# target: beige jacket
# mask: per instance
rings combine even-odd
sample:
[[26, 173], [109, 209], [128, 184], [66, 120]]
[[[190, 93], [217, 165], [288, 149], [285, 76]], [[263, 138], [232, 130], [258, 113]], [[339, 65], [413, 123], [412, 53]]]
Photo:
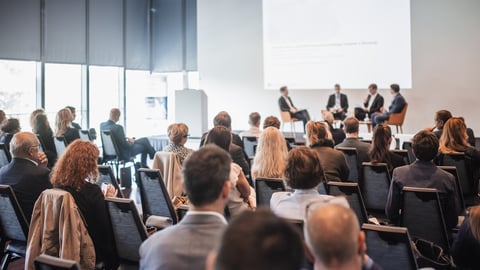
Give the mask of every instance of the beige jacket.
[[182, 166], [178, 160], [175, 153], [169, 152], [156, 152], [153, 162], [152, 168], [161, 170], [162, 176], [167, 190], [171, 200], [176, 196], [182, 196], [183, 190], [184, 190], [182, 172], [181, 174]]

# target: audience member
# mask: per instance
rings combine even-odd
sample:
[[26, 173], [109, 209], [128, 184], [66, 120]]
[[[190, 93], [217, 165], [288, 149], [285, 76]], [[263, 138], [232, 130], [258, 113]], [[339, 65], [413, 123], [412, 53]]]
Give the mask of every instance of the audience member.
[[175, 153], [180, 163], [183, 164], [184, 160], [189, 154], [193, 152], [193, 150], [188, 148], [184, 146], [187, 141], [189, 134], [188, 135], [189, 130], [187, 125], [183, 123], [175, 123], [168, 126], [167, 131], [170, 143], [162, 150], [166, 152], [171, 152]]
[[[232, 161], [231, 166], [230, 175], [229, 179], [231, 183], [228, 203], [228, 207], [231, 217], [233, 217], [241, 213], [242, 211], [256, 207], [255, 202], [255, 191], [250, 186], [240, 166]], [[227, 151], [231, 143], [231, 134], [230, 130], [223, 126], [216, 126], [209, 131], [204, 144], [214, 144]]]
[[362, 163], [370, 160], [368, 152], [369, 152], [371, 145], [368, 143], [360, 141], [358, 134], [359, 132], [359, 120], [354, 117], [350, 117], [344, 120], [344, 128], [346, 135], [346, 139], [335, 147], [349, 147], [357, 149], [358, 168], [360, 168]]
[[328, 125], [329, 127], [330, 132], [334, 141], [334, 145], [336, 145], [342, 142], [343, 142], [346, 137], [344, 130], [341, 128], [336, 128], [332, 125], [334, 125], [334, 119], [333, 115], [330, 111], [324, 110], [322, 110], [322, 114], [323, 118]]
[[121, 114], [119, 108], [112, 108], [109, 116], [109, 120], [100, 124], [100, 130], [109, 130], [114, 138], [118, 146], [120, 153], [120, 158], [126, 160], [130, 159], [130, 157], [141, 154], [141, 166], [147, 168], [147, 155], [149, 155], [150, 159], [153, 159], [156, 151], [152, 146], [147, 138], [141, 138], [137, 139], [131, 138], [126, 137], [123, 127], [120, 125], [116, 124], [119, 120]]
[[344, 181], [348, 179], [350, 171], [343, 153], [333, 148], [333, 141], [330, 133], [325, 123], [309, 121], [306, 126], [307, 134], [307, 146], [317, 151], [323, 168], [326, 179], [326, 181]]
[[227, 152], [213, 145], [207, 145], [192, 153], [185, 161], [183, 168], [183, 175], [186, 192], [190, 202], [189, 210], [184, 218], [177, 224], [156, 233], [147, 239], [140, 247], [140, 269], [156, 270], [167, 269], [185, 270], [196, 269], [205, 269], [206, 256], [215, 246], [227, 224], [226, 220], [222, 215], [229, 196], [230, 184], [229, 178], [231, 165], [231, 158]]
[[[435, 126], [432, 128], [427, 128], [427, 130], [433, 132], [440, 140], [443, 130], [443, 128], [446, 122], [451, 118], [452, 118], [452, 114], [447, 110], [440, 110], [435, 113]], [[471, 128], [467, 128], [466, 131], [468, 136], [468, 140], [467, 140], [470, 145], [475, 147], [475, 136], [473, 131]]]
[[342, 93], [340, 93], [341, 89], [339, 84], [334, 84], [335, 93], [329, 96], [326, 108], [329, 111], [333, 113], [334, 119], [343, 120], [347, 117], [346, 116], [348, 109], [349, 105], [348, 104], [348, 99], [346, 95]]
[[386, 206], [386, 213], [388, 218], [393, 222], [397, 222], [401, 211], [402, 191], [403, 187], [434, 188], [438, 190], [442, 204], [445, 221], [448, 229], [453, 228], [457, 225], [457, 218], [458, 214], [456, 208], [457, 196], [455, 190], [455, 180], [453, 175], [438, 168], [433, 162], [438, 150], [439, 143], [437, 138], [433, 133], [426, 131], [420, 131], [413, 137], [412, 144], [412, 150], [417, 160], [408, 166], [404, 166], [394, 169]]
[[80, 125], [78, 123], [74, 122], [73, 121], [74, 120], [76, 119], [76, 108], [72, 106], [66, 106], [65, 108], [70, 110], [71, 113], [73, 117], [72, 122], [71, 125], [72, 127], [78, 130], [81, 130], [82, 129]]
[[[281, 217], [291, 219], [304, 219], [305, 210], [307, 205], [313, 201], [327, 203], [336, 197], [319, 194], [317, 188], [320, 183], [324, 182], [324, 173], [319, 155], [316, 151], [305, 147], [300, 147], [291, 150], [288, 154], [287, 166], [285, 171], [287, 183], [295, 192], [276, 192], [271, 195], [270, 207], [275, 214]], [[348, 202], [344, 199], [336, 198], [343, 204], [348, 208]], [[312, 122], [310, 121], [307, 126]]]
[[273, 127], [266, 127], [261, 134], [258, 140], [257, 148], [252, 167], [252, 176], [254, 179], [259, 178], [284, 178], [285, 169], [287, 157], [287, 149], [284, 136], [279, 130]]
[[393, 113], [397, 113], [401, 112], [406, 104], [406, 102], [404, 98], [399, 92], [400, 92], [400, 88], [398, 84], [391, 84], [390, 87], [391, 88], [390, 93], [392, 94], [393, 98], [393, 99], [390, 106], [389, 107], [388, 111], [383, 108], [382, 112], [378, 112], [374, 113], [371, 115], [372, 125], [374, 127], [379, 124], [380, 124], [389, 119], [390, 115]]
[[5, 144], [9, 149], [10, 140], [11, 141], [13, 136], [21, 130], [20, 124], [18, 119], [14, 118], [8, 118], [6, 122], [1, 129], [3, 134], [0, 138], [0, 143], [1, 143]]
[[97, 263], [104, 262], [106, 269], [117, 269], [118, 263], [113, 247], [113, 234], [108, 219], [108, 215], [105, 203], [104, 197], [114, 197], [118, 191], [111, 185], [108, 185], [104, 195], [99, 186], [95, 184], [98, 174], [97, 162], [99, 155], [99, 151], [95, 144], [88, 141], [76, 140], [69, 145], [64, 153], [59, 158], [52, 170], [51, 181], [54, 187], [68, 191], [74, 199], [85, 221], [88, 232], [94, 244]]
[[386, 163], [388, 168], [391, 176], [393, 169], [402, 166], [407, 165], [403, 157], [390, 151], [390, 147], [392, 140], [392, 134], [390, 126], [377, 125], [373, 131], [372, 142], [371, 147], [369, 152], [369, 156], [372, 163]]
[[243, 138], [244, 137], [259, 137], [262, 131], [260, 129], [261, 116], [260, 115], [258, 112], [252, 112], [251, 114], [250, 112], [248, 124], [250, 125], [250, 128], [240, 133], [239, 136]]
[[384, 103], [384, 98], [379, 93], [378, 94], [377, 85], [373, 83], [371, 84], [370, 84], [368, 88], [369, 92], [368, 96], [364, 99], [363, 107], [359, 107], [355, 108], [355, 117], [360, 120], [363, 120], [366, 116], [371, 117], [372, 114], [377, 112], [381, 112], [381, 108], [383, 107]]
[[280, 129], [281, 125], [281, 123], [279, 119], [277, 117], [273, 116], [269, 116], [265, 118], [263, 124], [263, 129], [267, 129], [266, 128], [271, 126], [276, 128], [279, 129]]
[[55, 125], [56, 127], [55, 132], [55, 136], [59, 137], [63, 136], [68, 144], [69, 144], [75, 140], [80, 138], [79, 134], [79, 130], [75, 129], [71, 125], [73, 118], [71, 111], [69, 109], [63, 108], [65, 109], [62, 109], [57, 112]]
[[279, 107], [281, 112], [289, 112], [291, 116], [291, 117], [296, 118], [302, 121], [305, 128], [306, 123], [310, 120], [310, 117], [308, 111], [304, 109], [299, 109], [295, 107], [291, 99], [288, 94], [289, 94], [288, 87], [283, 85], [280, 89], [281, 96], [278, 100]]
[[47, 167], [51, 168], [54, 164], [57, 158], [56, 150], [53, 138], [53, 132], [51, 128], [46, 114], [38, 114], [34, 120], [33, 131], [39, 138], [40, 142], [47, 157], [49, 162]]
[[231, 222], [222, 236], [218, 249], [210, 254], [207, 263], [207, 270], [264, 270], [268, 269], [283, 270], [300, 269], [302, 265], [302, 261], [304, 257], [304, 249], [301, 237], [294, 227], [286, 221], [276, 217], [273, 213], [266, 209], [261, 209], [255, 212], [245, 212]]
[[0, 184], [11, 186], [14, 192], [26, 218], [30, 221], [35, 202], [42, 191], [51, 187], [49, 179], [50, 170], [46, 168], [48, 161], [44, 153], [40, 152], [38, 148], [39, 143], [35, 135], [30, 132], [18, 132], [13, 137], [10, 143], [10, 150], [13, 157], [10, 163], [0, 169]]
[[37, 115], [40, 114], [45, 114], [45, 110], [42, 108], [38, 108], [31, 112], [29, 120], [30, 127], [33, 129], [34, 124], [34, 120]]
[[469, 214], [463, 222], [458, 233], [451, 250], [451, 254], [453, 258], [455, 265], [461, 269], [480, 269], [480, 206], [476, 206], [469, 209]]

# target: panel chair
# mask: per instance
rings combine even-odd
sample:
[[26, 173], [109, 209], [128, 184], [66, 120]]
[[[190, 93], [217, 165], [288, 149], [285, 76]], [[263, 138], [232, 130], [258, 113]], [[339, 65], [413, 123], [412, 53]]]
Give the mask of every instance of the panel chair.
[[55, 136], [53, 137], [54, 141], [54, 144], [58, 159], [63, 153], [64, 153], [67, 147], [67, 142], [65, 138], [66, 137], [60, 136]]
[[385, 210], [391, 179], [387, 164], [383, 163], [375, 163], [363, 162], [362, 165], [362, 172], [363, 176], [361, 181], [360, 186], [367, 211], [375, 217], [386, 218]]
[[34, 261], [35, 269], [38, 270], [80, 270], [80, 267], [76, 261], [64, 259], [59, 258], [45, 254], [40, 254]]
[[360, 225], [368, 222], [368, 217], [367, 213], [360, 189], [357, 183], [337, 182], [331, 181], [327, 183], [329, 195], [336, 196], [345, 196], [351, 208], [355, 213]]
[[127, 163], [132, 162], [131, 163], [135, 162], [131, 158], [127, 160], [126, 159], [122, 159], [120, 153], [117, 142], [116, 142], [114, 137], [109, 130], [101, 130], [101, 137], [103, 153], [103, 164], [111, 164], [115, 166], [115, 170], [117, 178], [121, 177], [119, 176], [120, 165], [125, 167]]
[[403, 125], [405, 118], [408, 106], [408, 104], [407, 102], [401, 112], [397, 113], [394, 113], [390, 114], [389, 118], [385, 123], [385, 124], [390, 125], [395, 125], [396, 127], [396, 133], [399, 133], [399, 128], [401, 133], [403, 134]]
[[140, 258], [139, 252], [139, 248], [143, 241], [147, 239], [147, 232], [143, 224], [135, 204], [132, 199], [116, 198], [106, 198], [105, 201], [108, 214], [114, 238], [116, 252], [120, 260], [121, 265], [119, 269], [122, 269], [122, 265], [131, 265], [138, 266]]
[[366, 237], [367, 251], [368, 256], [372, 258], [377, 264], [381, 265], [384, 269], [395, 270], [414, 270], [418, 269], [417, 261], [416, 261], [409, 232], [407, 228], [403, 227], [397, 227], [368, 224], [363, 224], [362, 229], [365, 233]]
[[95, 183], [101, 188], [103, 183], [107, 184], [111, 184], [118, 191], [117, 196], [118, 197], [122, 198], [124, 197], [120, 186], [118, 182], [113, 173], [111, 166], [105, 165], [99, 165], [98, 168], [99, 173], [97, 182]]
[[86, 141], [92, 141], [91, 136], [90, 138], [90, 134], [88, 130], [79, 130], [79, 135], [81, 140]]
[[0, 185], [0, 247], [2, 251], [1, 270], [7, 270], [9, 263], [17, 259], [25, 257], [29, 225], [17, 200], [12, 188], [7, 185]]
[[442, 247], [444, 251], [448, 251], [450, 247], [444, 216], [441, 205], [439, 195], [436, 189], [426, 188], [403, 187], [403, 191], [402, 210], [400, 216], [400, 225], [408, 228], [412, 238], [419, 238], [433, 242]]
[[280, 117], [282, 122], [281, 127], [282, 132], [284, 131], [284, 127], [286, 123], [290, 123], [290, 130], [292, 135], [295, 136], [294, 134], [296, 133], [295, 128], [295, 122], [301, 122], [301, 120], [293, 117], [293, 118], [291, 117], [290, 112], [286, 111], [281, 111], [280, 113]]
[[5, 144], [0, 144], [0, 167], [2, 167], [10, 163], [11, 159], [11, 155]]
[[177, 215], [164, 183], [160, 170], [146, 169], [142, 168], [138, 169], [137, 178], [137, 184], [140, 191], [141, 200], [143, 215], [143, 220], [146, 221], [151, 216], [165, 218], [165, 226], [177, 224], [178, 220]]
[[337, 147], [336, 149], [340, 151], [344, 154], [345, 158], [350, 169], [350, 173], [349, 174], [348, 179], [343, 179], [341, 180], [345, 180], [349, 182], [359, 182], [360, 173], [360, 167], [358, 161], [358, 154], [356, 148], [348, 147]]
[[409, 155], [408, 150], [399, 149], [395, 149], [390, 151], [402, 157], [404, 161], [407, 165], [412, 163], [414, 161], [410, 160], [410, 156]]
[[245, 152], [250, 159], [251, 159], [255, 156], [257, 144], [258, 144], [257, 137], [253, 136], [243, 136], [242, 139], [244, 146], [244, 148]]
[[261, 206], [265, 206], [270, 207], [270, 201], [273, 193], [278, 192], [286, 191], [285, 185], [282, 179], [274, 178], [256, 178], [255, 181], [255, 188], [257, 204], [257, 207]]
[[439, 168], [443, 170], [452, 174], [455, 178], [455, 191], [457, 195], [457, 200], [458, 198], [457, 204], [458, 208], [457, 209], [457, 213], [461, 213], [461, 215], [465, 215], [466, 208], [465, 201], [462, 189], [459, 180], [457, 171], [455, 166], [436, 166]]

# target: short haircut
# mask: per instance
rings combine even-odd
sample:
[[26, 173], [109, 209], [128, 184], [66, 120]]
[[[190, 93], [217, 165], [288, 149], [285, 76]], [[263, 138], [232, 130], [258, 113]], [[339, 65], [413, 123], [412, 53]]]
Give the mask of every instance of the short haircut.
[[214, 121], [213, 122], [214, 126], [223, 126], [230, 129], [231, 127], [231, 118], [227, 111], [221, 111], [214, 117]]
[[270, 116], [266, 117], [263, 123], [263, 129], [266, 129], [268, 127], [274, 127], [278, 129], [280, 129], [281, 124], [278, 118], [274, 116]]
[[412, 140], [412, 148], [415, 155], [419, 160], [426, 161], [430, 161], [434, 159], [438, 152], [439, 146], [439, 141], [437, 137], [434, 133], [427, 131], [423, 130], [415, 134]]
[[336, 88], [340, 88], [340, 83], [339, 85], [338, 83], [333, 86]]
[[182, 174], [183, 173], [185, 189], [190, 202], [195, 206], [202, 206], [213, 202], [218, 199], [222, 191], [224, 184], [229, 180], [231, 161], [230, 155], [224, 150], [214, 145], [207, 145], [192, 153], [192, 154], [187, 157], [183, 164]]
[[377, 89], [377, 84], [373, 83], [368, 86], [369, 90], [370, 88], [375, 89]]
[[288, 86], [283, 86], [281, 87], [280, 88], [280, 92], [282, 93], [289, 88], [286, 87]]
[[257, 112], [252, 112], [251, 114], [250, 112], [249, 119], [249, 123], [250, 125], [259, 126], [261, 117], [259, 113]]
[[10, 151], [13, 157], [19, 157], [27, 155], [30, 148], [31, 147], [39, 144], [38, 140], [36, 136], [36, 135], [31, 132], [16, 132], [18, 133], [14, 134], [10, 142]]
[[225, 231], [221, 239], [215, 263], [215, 270], [222, 270], [233, 269], [240, 270], [255, 270], [272, 269], [281, 270], [300, 269], [304, 256], [303, 242], [299, 233], [293, 225], [282, 219], [276, 216], [269, 209], [259, 209], [255, 212], [249, 211], [245, 211], [237, 217], [233, 219]]
[[343, 123], [344, 123], [344, 129], [346, 133], [350, 133], [350, 134], [359, 132], [359, 120], [354, 117], [349, 117], [345, 119]]
[[444, 125], [448, 119], [452, 118], [452, 116], [451, 112], [447, 110], [440, 110], [436, 112], [435, 120], [440, 121], [442, 121]]
[[324, 173], [323, 168], [321, 164], [319, 153], [315, 150], [305, 147], [293, 148], [288, 154], [287, 159], [286, 173], [285, 171], [287, 184], [292, 188], [297, 189], [311, 189], [317, 186], [324, 178]]
[[189, 130], [187, 125], [183, 123], [175, 123], [168, 126], [167, 131], [169, 139], [173, 144], [177, 145], [181, 143], [184, 138], [189, 135], [188, 134]]
[[229, 129], [223, 126], [215, 126], [215, 127], [211, 129], [208, 133], [205, 141], [205, 145], [208, 144], [214, 144], [218, 146], [228, 152], [229, 150], [232, 138], [232, 135]]
[[390, 87], [395, 93], [398, 93], [400, 90], [400, 88], [398, 84], [391, 84]]
[[10, 134], [16, 131], [19, 131], [20, 129], [20, 124], [18, 119], [16, 118], [9, 118], [1, 129], [2, 129], [2, 131], [6, 133], [10, 133]]

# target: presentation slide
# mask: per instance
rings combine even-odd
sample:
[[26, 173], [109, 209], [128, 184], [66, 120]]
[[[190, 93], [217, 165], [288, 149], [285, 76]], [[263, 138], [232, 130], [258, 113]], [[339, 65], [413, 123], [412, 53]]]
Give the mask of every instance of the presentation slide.
[[370, 83], [375, 83], [381, 88], [388, 88], [391, 83], [397, 83], [403, 88], [411, 88], [411, 53], [410, 0], [387, 1], [383, 0], [263, 0], [263, 35], [264, 57], [264, 85], [266, 89], [277, 89], [284, 84], [291, 89], [332, 89], [334, 84], [338, 83], [345, 89], [366, 89]]

